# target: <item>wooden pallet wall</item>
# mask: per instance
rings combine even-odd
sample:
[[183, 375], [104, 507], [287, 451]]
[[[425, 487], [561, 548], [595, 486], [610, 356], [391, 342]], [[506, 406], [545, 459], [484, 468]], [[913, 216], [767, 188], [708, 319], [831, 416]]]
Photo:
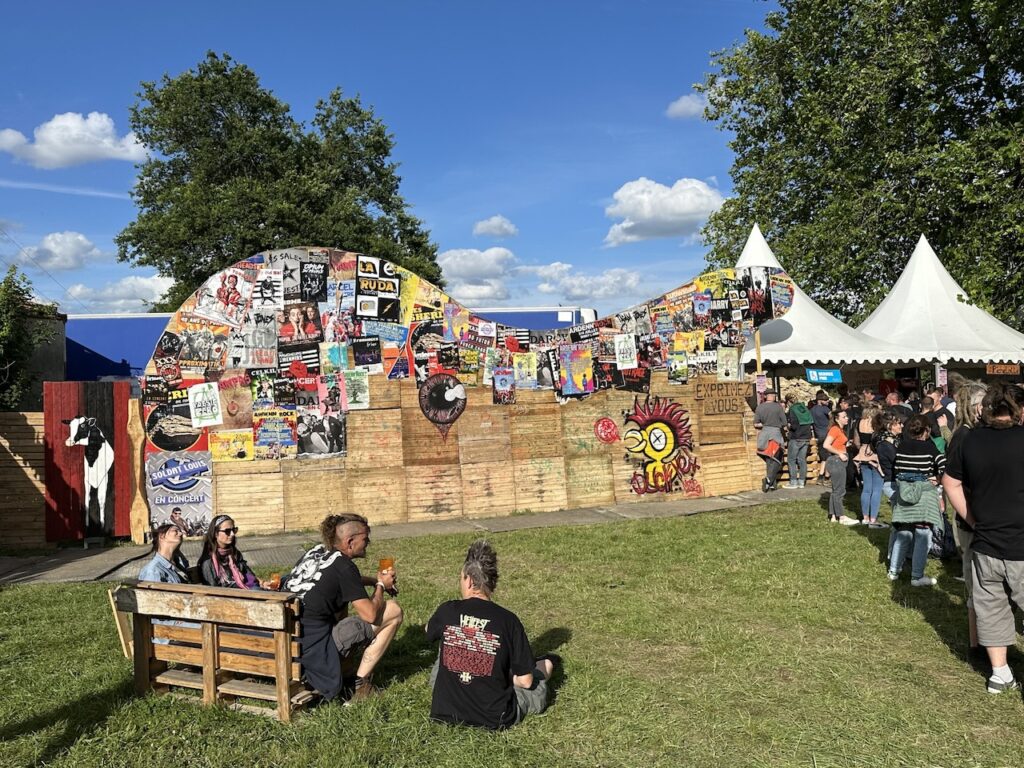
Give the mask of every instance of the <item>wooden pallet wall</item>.
[[[624, 419], [645, 396], [618, 390], [603, 391], [581, 401], [558, 405], [551, 390], [518, 391], [515, 405], [493, 405], [490, 388], [469, 387], [467, 408], [445, 437], [420, 412], [415, 384], [410, 380], [388, 381], [379, 376], [371, 377], [370, 409], [348, 413], [348, 451], [346, 457], [214, 464], [214, 512], [229, 514], [249, 533], [315, 529], [326, 514], [350, 511], [365, 515], [374, 524], [499, 516], [626, 503], [648, 503], [692, 496], [720, 495], [759, 487], [764, 465], [756, 455], [752, 411], [744, 398], [753, 390], [750, 384], [719, 386], [712, 376], [683, 385], [668, 384], [665, 372], [654, 373], [650, 395], [677, 401], [688, 413], [695, 454], [700, 464], [688, 489], [636, 494], [632, 483], [639, 469], [620, 437], [633, 426]], [[616, 423], [620, 438], [604, 443], [595, 432], [595, 424], [605, 417]]]
[[42, 412], [0, 412], [0, 485], [5, 491], [0, 497], [0, 530], [2, 534], [2, 549], [15, 550], [49, 547], [45, 535], [45, 486], [44, 417]]

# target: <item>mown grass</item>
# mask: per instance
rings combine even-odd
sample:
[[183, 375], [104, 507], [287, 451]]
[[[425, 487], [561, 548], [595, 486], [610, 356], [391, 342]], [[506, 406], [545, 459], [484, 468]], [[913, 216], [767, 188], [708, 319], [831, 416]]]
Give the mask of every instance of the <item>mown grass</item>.
[[[398, 556], [406, 623], [376, 680], [386, 689], [380, 698], [357, 707], [323, 706], [287, 727], [252, 715], [186, 705], [166, 697], [133, 697], [130, 665], [120, 655], [105, 593], [107, 585], [19, 586], [0, 593], [0, 765], [143, 766], [575, 766], [718, 765], [741, 766], [1019, 766], [1024, 752], [1024, 706], [1019, 695], [988, 696], [982, 675], [964, 659], [967, 641], [958, 565], [928, 564], [940, 585], [928, 591], [886, 581], [879, 559], [888, 532], [828, 526], [818, 503], [799, 502], [739, 511], [588, 527], [544, 529], [493, 535], [502, 567], [497, 599], [521, 615], [537, 653], [557, 650], [566, 661], [552, 709], [508, 732], [495, 734], [430, 723], [427, 675], [436, 651], [424, 641], [422, 626], [438, 603], [454, 595], [458, 565], [472, 536], [444, 536], [374, 543], [369, 554]], [[1024, 678], [1022, 656], [1011, 654], [1011, 663]]]

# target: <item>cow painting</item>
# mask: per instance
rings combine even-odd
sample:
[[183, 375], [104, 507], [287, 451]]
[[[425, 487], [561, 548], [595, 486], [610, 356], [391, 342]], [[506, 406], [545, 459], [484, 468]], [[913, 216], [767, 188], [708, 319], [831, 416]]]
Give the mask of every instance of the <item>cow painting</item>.
[[85, 528], [87, 532], [93, 527], [89, 525], [92, 493], [95, 491], [98, 509], [98, 527], [105, 532], [109, 527], [106, 520], [106, 511], [107, 487], [114, 461], [114, 449], [99, 427], [95, 418], [79, 416], [72, 419], [65, 419], [61, 421], [68, 426], [68, 436], [65, 442], [66, 447], [84, 446], [84, 477], [83, 500]]

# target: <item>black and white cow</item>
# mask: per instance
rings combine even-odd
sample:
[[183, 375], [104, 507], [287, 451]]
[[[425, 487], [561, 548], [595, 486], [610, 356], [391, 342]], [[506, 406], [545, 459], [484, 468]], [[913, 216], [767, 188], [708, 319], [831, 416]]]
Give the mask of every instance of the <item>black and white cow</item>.
[[109, 475], [114, 462], [114, 452], [111, 444], [98, 426], [95, 418], [79, 416], [73, 419], [62, 420], [62, 423], [69, 425], [69, 435], [65, 443], [66, 447], [84, 446], [84, 510], [86, 531], [89, 527], [89, 511], [91, 491], [96, 490], [99, 513], [99, 526], [106, 531], [105, 516], [105, 508]]

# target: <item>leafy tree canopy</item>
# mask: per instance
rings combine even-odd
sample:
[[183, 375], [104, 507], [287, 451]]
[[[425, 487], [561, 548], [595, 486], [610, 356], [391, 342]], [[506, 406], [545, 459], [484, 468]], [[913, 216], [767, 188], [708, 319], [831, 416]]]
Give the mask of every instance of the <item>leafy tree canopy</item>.
[[411, 215], [399, 192], [397, 165], [389, 159], [395, 142], [383, 123], [356, 98], [343, 98], [339, 88], [318, 103], [310, 128], [290, 117], [289, 107], [261, 86], [256, 75], [245, 66], [210, 52], [197, 67], [173, 78], [165, 75], [159, 83], [145, 82], [131, 111], [131, 126], [151, 156], [142, 165], [134, 196], [140, 215], [116, 237], [120, 260], [153, 267], [176, 282], [154, 311], [174, 311], [206, 278], [241, 258], [263, 250], [300, 245], [345, 247], [387, 258], [434, 282], [442, 283], [434, 246], [421, 222]]
[[38, 374], [31, 370], [29, 363], [36, 348], [51, 341], [54, 336], [54, 326], [48, 320], [56, 316], [55, 306], [36, 303], [33, 299], [30, 280], [11, 265], [0, 285], [0, 410], [12, 410], [17, 408], [38, 378]]
[[1024, 4], [1016, 0], [779, 0], [779, 10], [766, 16], [767, 34], [748, 30], [742, 44], [713, 55], [714, 70], [699, 87], [710, 101], [705, 115], [732, 134], [734, 195], [711, 217], [703, 233], [714, 265], [733, 264], [753, 223], [758, 223], [784, 265], [824, 307], [846, 321], [859, 321], [878, 304], [902, 270], [921, 232], [925, 234], [951, 273], [979, 305], [1018, 328], [1023, 321], [1015, 311], [1024, 292], [1024, 169]]

